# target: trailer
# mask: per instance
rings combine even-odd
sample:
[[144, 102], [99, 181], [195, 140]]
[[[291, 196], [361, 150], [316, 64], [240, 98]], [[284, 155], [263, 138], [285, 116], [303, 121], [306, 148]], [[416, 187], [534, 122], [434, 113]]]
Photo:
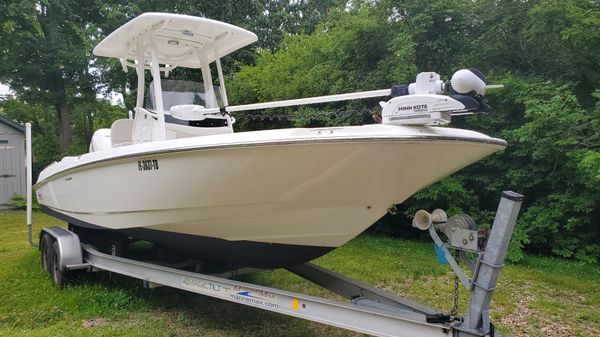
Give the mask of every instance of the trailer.
[[[69, 273], [78, 270], [89, 272], [107, 271], [141, 280], [146, 287], [167, 286], [199, 294], [376, 336], [451, 337], [498, 337], [489, 318], [489, 307], [521, 204], [523, 196], [510, 190], [501, 193], [501, 198], [491, 231], [477, 229], [472, 219], [465, 215], [448, 217], [444, 211], [436, 210], [430, 214], [425, 211], [417, 212], [412, 226], [428, 231], [436, 246], [440, 259], [445, 260], [456, 274], [455, 290], [455, 310], [457, 303], [458, 286], [462, 285], [471, 296], [465, 317], [458, 317], [456, 310], [450, 313], [444, 313], [310, 263], [287, 267], [289, 271], [349, 300], [344, 302], [238, 281], [230, 278], [236, 275], [236, 271], [213, 274], [203, 273], [117, 256], [118, 249], [112, 249], [110, 254], [98, 251], [94, 246], [81, 241], [76, 233], [61, 227], [48, 227], [41, 230], [38, 243], [43, 268], [49, 273], [54, 284], [62, 288]], [[27, 124], [28, 154], [28, 202], [31, 196], [30, 126]], [[29, 239], [32, 244], [31, 208], [29, 202], [27, 219], [29, 231]], [[462, 260], [470, 272], [463, 271], [459, 264]], [[437, 232], [442, 231], [448, 240], [444, 241]]]

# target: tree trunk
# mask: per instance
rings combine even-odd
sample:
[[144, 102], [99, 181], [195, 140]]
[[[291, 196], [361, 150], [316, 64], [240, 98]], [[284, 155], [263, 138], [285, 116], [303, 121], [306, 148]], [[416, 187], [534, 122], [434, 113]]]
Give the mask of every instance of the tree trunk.
[[84, 115], [84, 124], [85, 132], [86, 144], [90, 144], [93, 135], [94, 129], [93, 130], [94, 124], [94, 113], [97, 115], [99, 111], [95, 110], [93, 114], [90, 108]]
[[55, 92], [57, 101], [56, 107], [59, 120], [59, 141], [60, 147], [62, 151], [66, 150], [72, 143], [72, 131], [70, 111], [69, 107], [67, 103], [65, 87], [64, 71], [61, 66], [57, 71], [58, 79], [58, 85]]
[[62, 101], [57, 104], [57, 111], [59, 118], [59, 142], [61, 150], [65, 150], [71, 145], [72, 141], [72, 130], [71, 125], [70, 110], [66, 102], [67, 101]]
[[[52, 94], [55, 107], [59, 121], [59, 142], [61, 150], [65, 150], [72, 144], [72, 127], [71, 122], [70, 109], [67, 103], [65, 84], [65, 71], [61, 61], [62, 60], [54, 59], [56, 66], [55, 70], [50, 70], [46, 77], [50, 82], [50, 86], [49, 90]], [[37, 12], [37, 18], [43, 32], [46, 49], [51, 52], [50, 55], [54, 55], [59, 47], [57, 41], [59, 33], [59, 25], [61, 21], [60, 13], [54, 11], [51, 7], [52, 3], [48, 4], [41, 4]]]

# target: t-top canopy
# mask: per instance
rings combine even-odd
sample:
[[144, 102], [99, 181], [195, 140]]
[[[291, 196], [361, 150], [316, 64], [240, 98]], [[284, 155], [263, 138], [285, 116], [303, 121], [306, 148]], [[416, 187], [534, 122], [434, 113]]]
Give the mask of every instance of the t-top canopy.
[[159, 63], [190, 68], [200, 68], [201, 62], [194, 51], [204, 54], [207, 62], [212, 62], [221, 57], [257, 41], [257, 37], [254, 33], [233, 25], [209, 19], [185, 15], [162, 13], [145, 13], [130, 21], [116, 30], [99, 43], [94, 49], [94, 54], [98, 56], [112, 57], [135, 61], [139, 59], [138, 50], [138, 43], [142, 44], [144, 65], [150, 63], [150, 47], [153, 39], [157, 51]]

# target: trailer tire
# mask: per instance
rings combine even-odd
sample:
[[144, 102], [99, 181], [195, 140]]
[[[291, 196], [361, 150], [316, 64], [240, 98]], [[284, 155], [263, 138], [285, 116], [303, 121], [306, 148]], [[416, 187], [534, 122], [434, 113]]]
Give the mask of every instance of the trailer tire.
[[47, 273], [51, 273], [50, 263], [52, 252], [52, 240], [51, 236], [47, 234], [43, 234], [42, 239], [40, 243], [40, 259], [42, 267]]
[[60, 253], [59, 249], [58, 242], [54, 241], [52, 245], [51, 257], [50, 264], [51, 272], [50, 272], [53, 283], [58, 287], [62, 289], [65, 285], [67, 280], [68, 271], [62, 269], [60, 265]]

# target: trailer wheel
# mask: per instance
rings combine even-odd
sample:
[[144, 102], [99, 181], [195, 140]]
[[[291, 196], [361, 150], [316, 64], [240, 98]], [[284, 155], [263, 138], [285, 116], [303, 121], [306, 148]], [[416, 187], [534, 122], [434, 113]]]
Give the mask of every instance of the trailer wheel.
[[47, 273], [51, 273], [50, 264], [51, 255], [52, 247], [52, 239], [49, 235], [45, 234], [44, 234], [41, 241], [40, 246], [40, 252], [41, 250], [40, 256], [41, 264], [43, 268]]
[[58, 242], [55, 241], [52, 245], [51, 258], [50, 262], [51, 274], [52, 280], [55, 285], [60, 288], [63, 288], [66, 282], [66, 278], [68, 271], [62, 269], [60, 265], [60, 253], [59, 249]]

